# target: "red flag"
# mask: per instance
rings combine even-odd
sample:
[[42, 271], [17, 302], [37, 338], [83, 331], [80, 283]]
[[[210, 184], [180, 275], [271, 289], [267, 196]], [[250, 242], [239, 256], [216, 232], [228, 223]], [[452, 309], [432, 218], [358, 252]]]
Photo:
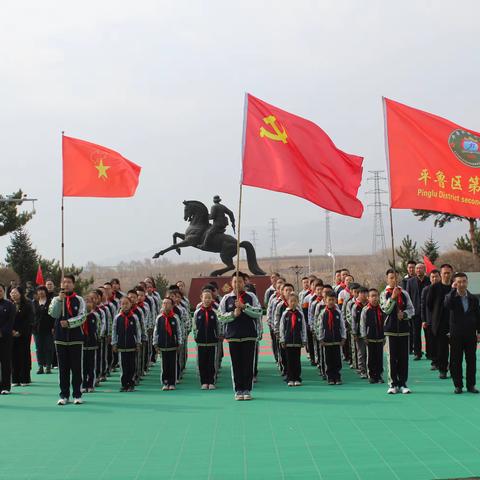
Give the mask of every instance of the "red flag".
[[443, 212], [468, 217], [480, 217], [480, 134], [469, 130], [440, 117], [402, 104], [388, 99], [384, 99], [389, 163], [392, 208], [407, 209], [419, 209]]
[[35, 281], [37, 286], [43, 285], [45, 284], [41, 266], [39, 263], [36, 276], [36, 281]]
[[362, 157], [348, 154], [338, 149], [324, 131], [314, 123], [268, 104], [248, 93], [247, 102], [245, 141], [243, 156], [243, 184], [291, 194], [304, 198], [330, 211], [359, 218], [363, 212], [363, 204], [356, 198], [362, 175]]
[[436, 269], [436, 266], [432, 263], [428, 257], [429, 256], [424, 256], [423, 259], [423, 261], [425, 265], [427, 274], [430, 274], [432, 270]]
[[116, 152], [105, 147], [71, 137], [63, 136], [63, 195], [81, 197], [130, 197], [134, 195], [138, 184], [141, 167], [128, 160]]

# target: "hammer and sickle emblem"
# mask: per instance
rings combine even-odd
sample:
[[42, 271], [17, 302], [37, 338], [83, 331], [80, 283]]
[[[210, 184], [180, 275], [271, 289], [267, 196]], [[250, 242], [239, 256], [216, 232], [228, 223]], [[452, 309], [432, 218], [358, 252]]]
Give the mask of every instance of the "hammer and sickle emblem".
[[265, 124], [269, 125], [273, 128], [274, 132], [269, 131], [263, 127], [260, 127], [260, 137], [262, 138], [266, 137], [272, 140], [279, 141], [283, 142], [284, 144], [288, 143], [287, 140], [288, 136], [286, 131], [284, 127], [280, 125], [283, 131], [281, 131], [279, 127], [276, 122], [277, 122], [276, 117], [272, 115], [266, 117], [264, 117], [263, 120]]

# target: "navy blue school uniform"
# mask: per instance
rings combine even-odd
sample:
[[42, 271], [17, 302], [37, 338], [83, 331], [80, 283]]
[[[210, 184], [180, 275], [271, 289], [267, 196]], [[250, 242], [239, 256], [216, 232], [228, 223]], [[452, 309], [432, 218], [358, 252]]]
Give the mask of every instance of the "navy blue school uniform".
[[287, 367], [286, 372], [288, 382], [301, 382], [301, 364], [300, 359], [302, 346], [307, 344], [307, 331], [305, 319], [302, 310], [298, 308], [294, 310], [287, 308], [283, 313], [280, 322], [279, 335], [280, 341], [284, 348], [287, 360]]
[[[55, 319], [54, 334], [54, 340], [56, 348], [59, 372], [60, 388], [60, 398], [69, 400], [70, 395], [70, 377], [71, 379], [73, 398], [81, 398], [82, 370], [82, 358], [84, 338], [83, 332], [81, 327], [85, 319], [85, 303], [83, 298], [73, 293], [65, 295], [63, 302], [58, 296], [53, 298], [49, 308], [49, 314]], [[67, 321], [69, 325], [65, 328], [59, 323], [63, 320]]]
[[383, 372], [383, 348], [385, 339], [384, 330], [384, 324], [386, 316], [379, 305], [375, 306], [368, 304], [362, 310], [360, 317], [360, 336], [365, 340], [367, 347], [367, 361], [368, 375], [371, 380], [376, 383], [381, 380]]
[[13, 303], [3, 298], [0, 302], [0, 384], [0, 391], [10, 392], [11, 388], [11, 378], [12, 342], [12, 332], [15, 316], [15, 307]]
[[162, 377], [161, 375], [162, 384], [167, 387], [175, 387], [177, 380], [177, 351], [183, 340], [183, 335], [181, 321], [177, 313], [173, 310], [168, 313], [163, 312], [158, 316], [155, 322], [155, 326], [153, 336], [153, 345], [161, 352], [162, 360]]
[[96, 373], [95, 369], [96, 363], [96, 359], [98, 348], [99, 328], [101, 323], [100, 314], [94, 311], [92, 311], [87, 314], [86, 319], [82, 326], [82, 330], [84, 335], [83, 354], [83, 379], [82, 386], [84, 390], [93, 389], [96, 381]]
[[136, 364], [137, 349], [141, 343], [141, 333], [140, 320], [132, 309], [128, 312], [121, 311], [114, 318], [112, 329], [112, 347], [116, 346], [122, 370], [121, 381], [123, 391], [133, 390], [135, 384], [134, 379]]
[[194, 312], [193, 321], [193, 332], [194, 338], [197, 344], [197, 358], [200, 380], [201, 385], [215, 385], [216, 369], [216, 351], [218, 346], [219, 332], [218, 318], [215, 310], [212, 306], [206, 307], [202, 305]]
[[341, 352], [341, 345], [346, 339], [346, 329], [344, 319], [338, 306], [332, 309], [325, 307], [320, 314], [318, 322], [318, 336], [320, 341], [324, 347], [327, 379], [329, 383], [337, 383], [341, 382], [341, 376], [340, 372], [342, 367]]

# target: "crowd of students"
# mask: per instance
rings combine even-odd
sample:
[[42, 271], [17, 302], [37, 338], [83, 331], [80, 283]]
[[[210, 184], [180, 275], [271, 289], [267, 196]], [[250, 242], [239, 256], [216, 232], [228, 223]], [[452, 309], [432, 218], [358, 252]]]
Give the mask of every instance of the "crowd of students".
[[75, 293], [75, 277], [65, 274], [59, 294], [51, 281], [37, 288], [33, 300], [29, 299], [21, 287], [12, 285], [8, 294], [4, 286], [0, 284], [0, 394], [9, 394], [12, 386], [19, 387], [29, 385], [32, 365], [30, 345], [34, 335], [39, 374], [51, 374], [54, 367], [58, 365], [60, 391], [58, 405], [66, 405], [72, 396], [74, 405], [83, 403], [82, 394], [92, 392], [116, 370], [121, 369], [121, 392], [133, 392], [158, 358], [161, 363], [161, 390], [175, 390], [185, 371], [188, 355], [187, 344], [190, 333], [197, 345], [197, 369], [201, 390], [214, 390], [222, 361], [224, 340], [229, 344], [234, 395], [235, 400], [250, 400], [258, 372], [259, 343], [263, 335], [262, 317], [265, 312], [271, 339], [272, 352], [280, 374], [288, 387], [302, 386], [301, 352], [304, 347], [311, 365], [329, 385], [341, 385], [344, 362], [370, 383], [384, 383], [384, 345], [387, 352], [388, 394], [411, 393], [408, 383], [409, 354], [415, 362], [423, 356], [422, 329], [425, 337], [427, 358], [431, 361], [431, 370], [438, 370], [440, 379], [445, 379], [449, 368], [456, 394], [462, 393], [464, 387], [462, 365], [465, 356], [467, 392], [475, 393], [476, 353], [480, 329], [480, 309], [478, 299], [468, 291], [468, 279], [465, 273], [453, 273], [453, 268], [446, 263], [426, 276], [424, 264], [409, 263], [407, 276], [400, 281], [396, 272], [390, 268], [386, 273], [386, 287], [381, 291], [359, 285], [347, 269], [338, 270], [333, 287], [313, 275], [302, 279], [303, 287], [300, 292], [278, 274], [271, 274], [271, 284], [263, 297], [264, 311], [253, 286], [242, 272], [231, 277], [231, 292], [221, 297], [215, 282], [204, 285], [198, 305], [192, 306], [186, 296], [184, 281], [170, 286], [162, 300], [156, 289], [154, 279], [149, 277], [124, 293], [117, 278], [91, 291], [83, 298]]

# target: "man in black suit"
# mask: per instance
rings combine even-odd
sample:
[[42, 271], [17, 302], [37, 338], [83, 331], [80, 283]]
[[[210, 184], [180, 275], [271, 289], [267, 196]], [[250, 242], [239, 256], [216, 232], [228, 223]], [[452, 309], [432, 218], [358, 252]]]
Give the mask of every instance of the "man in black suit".
[[427, 295], [427, 307], [431, 313], [431, 321], [433, 338], [437, 351], [437, 365], [439, 372], [439, 378], [446, 379], [447, 377], [449, 354], [449, 339], [448, 335], [449, 329], [449, 311], [445, 308], [444, 303], [445, 296], [451, 291], [451, 284], [453, 272], [452, 266], [448, 264], [443, 264], [440, 269], [441, 282], [431, 286]]
[[436, 347], [432, 331], [432, 318], [430, 309], [427, 308], [427, 296], [430, 289], [433, 285], [440, 282], [440, 272], [437, 268], [431, 271], [429, 276], [430, 280], [430, 284], [423, 289], [421, 295], [421, 302], [420, 313], [422, 325], [425, 334], [426, 350], [426, 356], [431, 362], [431, 370], [438, 370], [437, 363], [437, 356]]
[[410, 296], [415, 309], [415, 314], [411, 320], [411, 330], [413, 334], [410, 339], [411, 347], [413, 346], [414, 360], [421, 360], [422, 356], [422, 334], [421, 305], [421, 295], [424, 288], [430, 285], [430, 280], [425, 274], [425, 266], [422, 262], [415, 265], [415, 275], [406, 282], [406, 290]]
[[475, 388], [476, 378], [476, 358], [477, 342], [480, 338], [480, 307], [478, 299], [467, 290], [468, 284], [468, 279], [466, 273], [456, 273], [454, 277], [454, 290], [446, 296], [444, 303], [446, 309], [450, 312], [449, 325], [449, 331], [451, 350], [450, 369], [451, 375], [455, 388], [454, 393], [458, 394], [462, 393], [463, 385], [463, 373], [462, 369], [463, 357], [465, 354], [466, 368], [466, 383], [467, 391], [478, 395], [479, 391]]

